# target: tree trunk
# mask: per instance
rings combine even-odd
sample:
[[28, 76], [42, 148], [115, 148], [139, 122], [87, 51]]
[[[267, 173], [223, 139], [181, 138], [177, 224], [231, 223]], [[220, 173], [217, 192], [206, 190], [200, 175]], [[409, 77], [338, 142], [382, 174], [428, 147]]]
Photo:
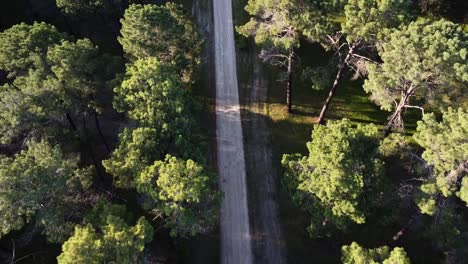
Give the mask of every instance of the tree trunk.
[[395, 121], [399, 118], [401, 117], [401, 113], [404, 107], [405, 106], [410, 95], [407, 91], [402, 97], [394, 112], [390, 118], [384, 130], [384, 138], [388, 137], [392, 131], [392, 130], [395, 125]]
[[422, 214], [419, 210], [414, 214], [412, 216], [406, 225], [401, 228], [392, 238], [393, 241], [389, 244], [393, 245], [397, 241], [410, 230], [411, 226], [416, 222], [419, 222], [421, 217], [422, 217]]
[[347, 63], [348, 63], [352, 56], [355, 48], [356, 44], [353, 44], [350, 48], [342, 64], [340, 65], [336, 76], [332, 87], [327, 98], [319, 116], [318, 121], [319, 124], [324, 124], [324, 119], [326, 114], [329, 107], [329, 105], [334, 95], [338, 85], [342, 76]]
[[293, 49], [290, 49], [288, 59], [287, 79], [287, 92], [286, 97], [288, 112], [291, 113], [292, 111], [292, 99], [293, 79], [293, 60], [294, 54]]
[[[97, 111], [93, 108], [90, 110], [92, 110], [94, 118], [95, 125], [99, 135], [108, 153], [108, 155], [111, 151], [109, 145], [106, 140], [101, 128], [100, 122], [99, 120]], [[94, 96], [91, 94], [89, 97], [91, 101], [94, 101]]]
[[93, 110], [94, 119], [96, 127], [98, 131], [98, 133], [108, 153], [112, 152], [111, 151], [109, 146], [102, 131], [98, 117], [96, 110]]
[[77, 128], [70, 114], [68, 113], [65, 114], [68, 121], [73, 131], [76, 131], [77, 129]]
[[87, 112], [83, 111], [82, 112], [82, 118], [84, 138], [84, 142], [83, 142], [88, 149], [91, 160], [95, 168], [96, 174], [103, 182], [104, 180], [104, 179], [100, 172], [100, 167], [96, 157], [94, 153], [93, 147], [91, 143], [90, 143], [87, 126], [86, 118], [85, 113]]

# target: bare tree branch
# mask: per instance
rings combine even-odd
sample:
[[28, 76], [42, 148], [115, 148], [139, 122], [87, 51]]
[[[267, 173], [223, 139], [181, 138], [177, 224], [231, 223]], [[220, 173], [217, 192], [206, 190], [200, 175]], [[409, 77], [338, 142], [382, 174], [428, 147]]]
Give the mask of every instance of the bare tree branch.
[[425, 112], [423, 107], [410, 105], [404, 105], [405, 108], [413, 108], [421, 110], [423, 117], [425, 114]]

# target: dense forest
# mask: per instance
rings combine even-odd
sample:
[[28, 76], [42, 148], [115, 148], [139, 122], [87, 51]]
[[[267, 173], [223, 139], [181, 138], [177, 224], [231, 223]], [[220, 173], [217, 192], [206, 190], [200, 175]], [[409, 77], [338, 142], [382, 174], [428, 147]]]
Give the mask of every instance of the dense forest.
[[[468, 12], [468, 2], [459, 0], [114, 0], [14, 0], [0, 4], [0, 263], [240, 263], [338, 263], [351, 264], [468, 263]], [[233, 183], [227, 177], [240, 177]]]

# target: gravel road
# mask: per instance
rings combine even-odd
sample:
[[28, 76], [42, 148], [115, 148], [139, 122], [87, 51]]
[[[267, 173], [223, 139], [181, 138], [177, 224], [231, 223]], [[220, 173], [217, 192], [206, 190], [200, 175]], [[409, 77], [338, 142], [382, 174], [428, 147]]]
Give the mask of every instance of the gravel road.
[[217, 162], [221, 189], [224, 194], [221, 210], [220, 226], [221, 230], [221, 264], [252, 264], [252, 255], [247, 196], [243, 138], [240, 112], [235, 53], [231, 0], [213, 0], [214, 16], [215, 42], [216, 102]]

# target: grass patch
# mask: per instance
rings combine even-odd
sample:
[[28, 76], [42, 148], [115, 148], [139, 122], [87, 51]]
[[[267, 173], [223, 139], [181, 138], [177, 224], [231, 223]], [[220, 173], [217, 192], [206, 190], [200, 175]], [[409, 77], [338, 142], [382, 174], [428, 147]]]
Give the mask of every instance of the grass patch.
[[[316, 91], [311, 88], [313, 84], [305, 82], [295, 77], [295, 84], [293, 92], [293, 112], [288, 114], [285, 102], [285, 84], [274, 80], [270, 81], [269, 92], [267, 106], [267, 113], [272, 122], [271, 126], [273, 134], [274, 142], [273, 143], [281, 153], [305, 153], [307, 149], [305, 143], [310, 140], [311, 131], [318, 118], [319, 114], [327, 96], [329, 91], [327, 90]], [[337, 89], [326, 116], [327, 120], [339, 120], [343, 118], [348, 118], [354, 123], [373, 123], [379, 127], [379, 129], [383, 129], [391, 112], [383, 111], [369, 99], [369, 95], [362, 88], [363, 80], [358, 80], [354, 81], [344, 79]], [[416, 121], [420, 119], [420, 114], [418, 110], [414, 109], [410, 109], [404, 114], [405, 126], [405, 132], [410, 135], [415, 131], [416, 125]], [[271, 69], [273, 72], [279, 70]], [[271, 75], [274, 76], [279, 74], [277, 73]]]

